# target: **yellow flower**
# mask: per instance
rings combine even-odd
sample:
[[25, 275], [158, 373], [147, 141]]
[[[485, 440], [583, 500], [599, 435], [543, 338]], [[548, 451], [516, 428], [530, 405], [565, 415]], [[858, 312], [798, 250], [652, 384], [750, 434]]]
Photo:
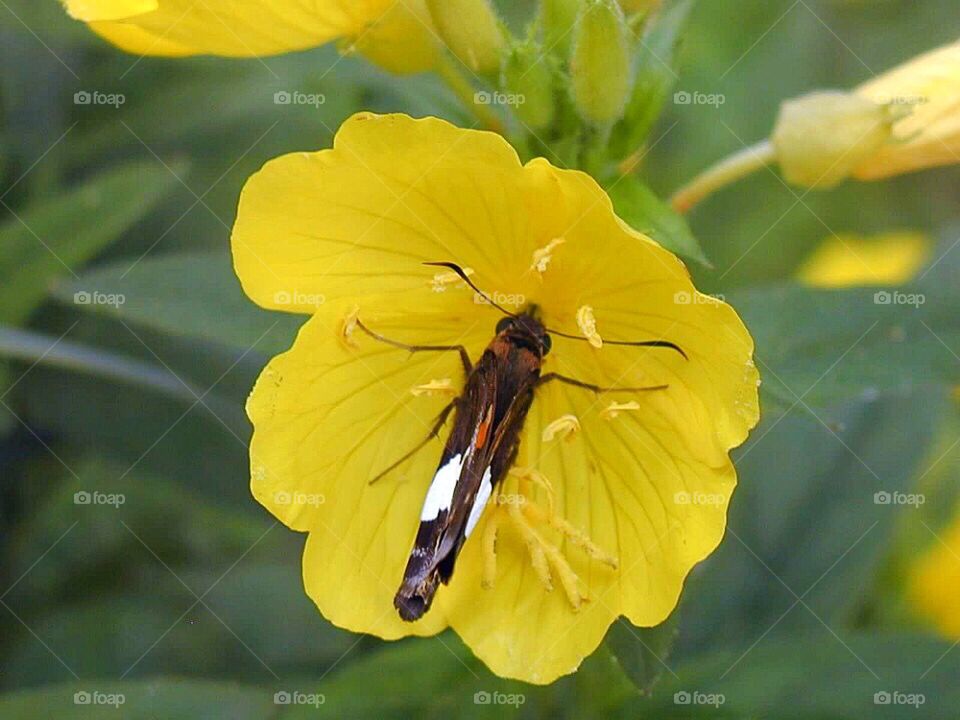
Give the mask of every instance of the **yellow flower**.
[[853, 176], [863, 180], [879, 179], [916, 170], [960, 162], [960, 40], [926, 53], [858, 87], [854, 93], [880, 104], [905, 106], [910, 112], [894, 125], [894, 136], [868, 159], [854, 169]]
[[[640, 627], [660, 624], [674, 609], [687, 573], [717, 546], [726, 528], [726, 506], [737, 480], [727, 451], [742, 443], [758, 418], [758, 373], [752, 361], [753, 341], [731, 307], [698, 294], [680, 260], [618, 219], [606, 194], [582, 172], [557, 169], [542, 158], [523, 165], [507, 142], [493, 133], [463, 130], [437, 119], [361, 113], [344, 122], [331, 150], [275, 158], [249, 180], [242, 194], [232, 239], [235, 267], [248, 296], [266, 308], [310, 314], [291, 349], [268, 363], [250, 396], [252, 493], [288, 527], [309, 533], [303, 560], [304, 586], [323, 614], [337, 626], [390, 639], [433, 634], [451, 626], [496, 674], [542, 684], [575, 670], [621, 614]], [[601, 394], [553, 381], [538, 387], [520, 437], [519, 454], [464, 545], [449, 585], [440, 587], [430, 610], [417, 622], [403, 622], [392, 605], [451, 422], [421, 450], [372, 484], [373, 479], [425, 439], [449, 396], [421, 389], [464, 385], [464, 372], [457, 352], [412, 352], [375, 340], [363, 327], [403, 344], [463, 346], [478, 361], [503, 316], [460, 281], [421, 263], [447, 260], [471, 269], [468, 278], [498, 302], [518, 311], [536, 303], [545, 326], [577, 338], [555, 337], [543, 368], [598, 385], [667, 389]], [[621, 346], [616, 341], [661, 339], [679, 344], [689, 359], [668, 348]], [[580, 340], [584, 306], [591, 308], [592, 332], [603, 337], [602, 347]], [[614, 399], [627, 411], [611, 414]]]
[[306, 49], [339, 39], [346, 49], [355, 49], [388, 70], [405, 73], [430, 69], [436, 61], [435, 35], [424, 0], [319, 0], [313, 3], [292, 2], [288, 0], [235, 0], [227, 4], [192, 0], [63, 0], [70, 16], [87, 23], [97, 33], [124, 50], [143, 55], [180, 56], [207, 54], [235, 57], [265, 56]]
[[938, 537], [913, 565], [908, 578], [907, 588], [910, 604], [917, 616], [928, 622], [945, 637], [960, 639], [960, 553], [960, 514], [949, 525], [938, 533]]
[[671, 202], [678, 211], [685, 212], [718, 189], [773, 163], [778, 163], [788, 183], [826, 190], [847, 178], [875, 180], [932, 167], [960, 163], [960, 40], [919, 56], [867, 82], [852, 91], [818, 91], [784, 102], [770, 139], [748, 147], [708, 168], [676, 193]]
[[814, 287], [844, 287], [874, 285], [898, 285], [911, 281], [930, 258], [932, 250], [930, 239], [922, 233], [905, 231], [885, 233], [870, 238], [849, 234], [835, 235], [823, 242], [798, 270], [797, 277], [800, 282]]

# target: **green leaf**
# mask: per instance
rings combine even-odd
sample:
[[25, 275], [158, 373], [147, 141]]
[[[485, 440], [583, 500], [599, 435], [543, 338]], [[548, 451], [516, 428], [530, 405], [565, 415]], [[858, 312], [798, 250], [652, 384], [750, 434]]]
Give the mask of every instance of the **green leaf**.
[[641, 692], [648, 693], [660, 678], [665, 669], [669, 669], [669, 660], [673, 645], [677, 635], [677, 622], [679, 614], [675, 612], [661, 625], [651, 628], [638, 628], [633, 626], [622, 616], [610, 627], [605, 642], [607, 647], [613, 654], [620, 666]]
[[766, 409], [790, 407], [796, 404], [822, 408], [847, 399], [932, 386], [942, 386], [960, 381], [960, 316], [956, 312], [957, 303], [955, 281], [937, 285], [932, 282], [896, 289], [864, 288], [837, 290], [817, 290], [790, 285], [740, 291], [725, 296], [743, 318], [757, 345], [756, 359], [764, 384], [762, 389], [771, 403]]
[[629, 701], [616, 717], [631, 718], [681, 718], [685, 720], [700, 718], [776, 718], [780, 720], [844, 720], [858, 718], [933, 720], [956, 717], [956, 709], [960, 704], [960, 686], [955, 682], [960, 669], [960, 652], [948, 652], [951, 644], [933, 639], [915, 636], [831, 635], [825, 629], [815, 637], [793, 638], [759, 645], [747, 653], [727, 650], [676, 667], [676, 676], [667, 676], [652, 698]]
[[745, 648], [784, 635], [824, 630], [823, 623], [840, 628], [856, 618], [903, 513], [917, 512], [912, 505], [876, 503], [875, 493], [912, 493], [914, 482], [948, 401], [940, 392], [935, 391], [854, 403], [814, 417], [799, 410], [787, 416], [767, 417], [736, 456], [739, 483], [730, 506], [726, 536], [717, 550], [687, 584], [680, 607], [680, 634], [674, 656], [684, 660], [715, 649]]
[[633, 228], [650, 236], [660, 244], [675, 253], [708, 267], [712, 266], [690, 229], [684, 217], [676, 212], [665, 202], [656, 196], [650, 188], [635, 176], [627, 175], [611, 184], [607, 189], [618, 215]]
[[75, 293], [96, 291], [104, 295], [122, 298], [122, 302], [88, 304], [80, 306], [173, 335], [194, 337], [244, 349], [254, 348], [264, 355], [287, 349], [304, 317], [266, 311], [257, 307], [244, 294], [234, 273], [230, 255], [218, 252], [195, 252], [148, 257], [136, 262], [120, 262], [100, 267], [77, 280], [60, 284], [55, 290], [55, 297], [66, 303], [72, 303]]
[[8, 720], [36, 720], [40, 718], [56, 718], [60, 720], [91, 720], [114, 716], [128, 720], [213, 720], [219, 717], [234, 720], [265, 720], [276, 717], [277, 708], [270, 690], [233, 683], [162, 678], [149, 681], [83, 680], [7, 695], [0, 698], [0, 716]]
[[0, 262], [0, 276], [5, 280], [0, 286], [0, 321], [16, 324], [24, 320], [45, 297], [51, 282], [59, 276], [75, 274], [81, 265], [123, 234], [163, 198], [176, 181], [171, 172], [156, 163], [131, 163], [105, 172], [78, 187], [20, 210], [0, 226], [0, 244], [4, 249]]

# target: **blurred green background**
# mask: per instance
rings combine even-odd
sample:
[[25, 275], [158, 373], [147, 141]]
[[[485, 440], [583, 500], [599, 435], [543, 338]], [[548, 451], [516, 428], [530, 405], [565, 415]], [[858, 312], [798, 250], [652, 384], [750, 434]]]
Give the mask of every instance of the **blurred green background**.
[[[108, 47], [51, 0], [1, 0], [0, 22], [0, 717], [258, 718], [475, 715], [776, 718], [957, 717], [960, 652], [920, 624], [903, 596], [904, 574], [952, 515], [960, 463], [958, 410], [947, 389], [960, 378], [960, 250], [949, 251], [958, 239], [960, 169], [952, 167], [877, 183], [848, 183], [829, 193], [795, 191], [766, 171], [714, 196], [693, 212], [689, 223], [715, 268], [690, 267], [704, 291], [723, 294], [740, 310], [757, 338], [766, 416], [748, 444], [737, 452], [740, 475], [728, 536], [716, 554], [696, 569], [669, 627], [641, 632], [621, 624], [578, 674], [541, 689], [493, 679], [452, 634], [391, 644], [339, 631], [325, 622], [302, 591], [299, 562], [303, 538], [279, 525], [249, 496], [243, 400], [268, 356], [288, 346], [300, 320], [257, 310], [244, 299], [231, 270], [227, 244], [239, 193], [248, 175], [279, 153], [327, 147], [338, 124], [358, 109], [437, 115], [468, 124], [452, 97], [433, 77], [395, 78], [330, 48], [260, 60], [137, 58]], [[701, 0], [692, 13], [677, 56], [677, 89], [724, 94], [720, 107], [668, 104], [653, 133], [642, 175], [664, 197], [712, 162], [767, 135], [781, 100], [818, 87], [845, 88], [960, 35], [956, 0]], [[928, 298], [923, 317], [862, 302], [872, 291], [807, 292], [790, 283], [799, 264], [831, 233], [871, 234], [899, 230], [923, 231], [943, 258], [920, 282]], [[874, 492], [917, 492], [918, 481], [929, 495], [921, 510], [876, 505]], [[320, 107], [274, 105], [273, 93], [283, 90], [324, 94]], [[76, 92], [122, 93], [119, 106], [77, 104]], [[120, 709], [75, 700], [74, 693], [123, 693]], [[876, 692], [923, 694], [924, 704], [874, 704]], [[318, 705], [276, 704], [275, 692], [315, 694]], [[723, 696], [722, 704], [684, 703], [682, 693]], [[531, 3], [502, 3], [505, 15], [522, 20]], [[516, 704], [493, 706], [475, 693], [499, 693]], [[627, 676], [646, 684], [657, 674], [660, 681], [642, 698]]]

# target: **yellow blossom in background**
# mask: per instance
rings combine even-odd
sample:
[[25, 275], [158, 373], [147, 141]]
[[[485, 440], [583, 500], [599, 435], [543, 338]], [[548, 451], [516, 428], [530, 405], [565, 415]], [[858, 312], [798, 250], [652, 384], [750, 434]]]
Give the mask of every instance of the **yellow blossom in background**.
[[675, 193], [671, 201], [676, 210], [685, 212], [717, 190], [772, 163], [778, 164], [787, 182], [805, 187], [827, 189], [846, 179], [875, 180], [933, 167], [960, 163], [960, 40], [926, 53], [872, 79], [852, 91], [817, 91], [783, 102], [770, 139], [744, 149], [711, 166]]
[[430, 69], [436, 62], [436, 42], [425, 0], [320, 0], [308, 4], [286, 0], [235, 0], [229, 3], [201, 2], [194, 0], [63, 0], [70, 16], [89, 24], [92, 30], [126, 51], [142, 55], [179, 56], [206, 54], [234, 57], [265, 56], [306, 49], [339, 40], [345, 50], [357, 50], [387, 70], [404, 73]]
[[[273, 358], [257, 382], [246, 406], [255, 430], [251, 444], [252, 492], [282, 523], [309, 534], [302, 563], [306, 590], [327, 619], [343, 628], [388, 639], [435, 634], [450, 626], [496, 674], [544, 684], [572, 671], [600, 644], [610, 624], [622, 615], [637, 626], [656, 626], [674, 610], [686, 575], [721, 542], [736, 475], [728, 450], [742, 443], [758, 418], [758, 374], [752, 360], [753, 342], [734, 310], [723, 302], [699, 302], [686, 269], [676, 257], [620, 220], [599, 184], [582, 172], [558, 169], [540, 157], [524, 165], [500, 135], [457, 128], [439, 119], [361, 113], [344, 122], [331, 150], [286, 155], [268, 163], [244, 187], [232, 239], [235, 267], [246, 293], [263, 307], [309, 314], [291, 350]], [[546, 326], [584, 339], [555, 337], [543, 369], [610, 387], [668, 386], [655, 392], [600, 394], [554, 382], [539, 387], [521, 434], [519, 456], [496, 493], [525, 501], [488, 504], [459, 556], [450, 585], [440, 587], [430, 612], [414, 623], [402, 622], [392, 604], [419, 524], [420, 512], [451, 422], [427, 446], [371, 485], [370, 481], [424, 439], [449, 397], [423, 388], [463, 387], [464, 373], [456, 352], [410, 352], [378, 341], [359, 330], [360, 323], [389, 338], [408, 344], [463, 345], [476, 362], [503, 317], [461, 282], [440, 283], [427, 261], [451, 261], [471, 269], [470, 280], [518, 310], [536, 303]], [[611, 341], [667, 339], [682, 347], [689, 359], [670, 349], [615, 346]], [[581, 328], [586, 314], [602, 344], [587, 343]], [[325, 305], [288, 303], [321, 292]]]
[[929, 238], [920, 232], [903, 231], [886, 233], [869, 237], [847, 234], [837, 235], [827, 239], [810, 255], [797, 272], [797, 279], [804, 284], [817, 287], [840, 287], [882, 285], [899, 285], [910, 281], [930, 259], [933, 247]]
[[853, 177], [864, 180], [873, 180], [931, 167], [960, 163], [960, 41], [924, 54], [858, 87], [854, 93], [879, 104], [904, 106], [910, 111], [894, 125], [893, 137], [854, 170]]
[[908, 600], [915, 613], [947, 638], [960, 639], [960, 514], [948, 526], [938, 532], [938, 536], [914, 564], [909, 573], [907, 584]]

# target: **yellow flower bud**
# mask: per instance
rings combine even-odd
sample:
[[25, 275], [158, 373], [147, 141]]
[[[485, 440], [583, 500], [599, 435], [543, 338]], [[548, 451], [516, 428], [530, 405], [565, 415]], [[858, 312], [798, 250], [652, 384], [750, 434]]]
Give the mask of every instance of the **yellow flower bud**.
[[771, 139], [783, 174], [787, 182], [808, 187], [829, 188], [842, 181], [891, 138], [893, 124], [902, 114], [896, 107], [879, 104], [854, 94], [837, 91], [820, 91], [783, 102]]
[[504, 40], [496, 13], [488, 0], [426, 0], [433, 20], [443, 41], [454, 55], [474, 72], [491, 72], [497, 70], [500, 64], [500, 53]]
[[586, 0], [577, 21], [571, 65], [574, 99], [582, 117], [595, 125], [606, 125], [614, 123], [621, 118], [632, 87], [629, 37], [623, 13], [615, 0]]
[[535, 42], [525, 42], [512, 48], [505, 58], [502, 74], [502, 83], [507, 92], [507, 98], [513, 102], [515, 113], [523, 123], [533, 129], [545, 128], [552, 122], [554, 115], [554, 99], [553, 76], [550, 59], [544, 56], [544, 50]]

